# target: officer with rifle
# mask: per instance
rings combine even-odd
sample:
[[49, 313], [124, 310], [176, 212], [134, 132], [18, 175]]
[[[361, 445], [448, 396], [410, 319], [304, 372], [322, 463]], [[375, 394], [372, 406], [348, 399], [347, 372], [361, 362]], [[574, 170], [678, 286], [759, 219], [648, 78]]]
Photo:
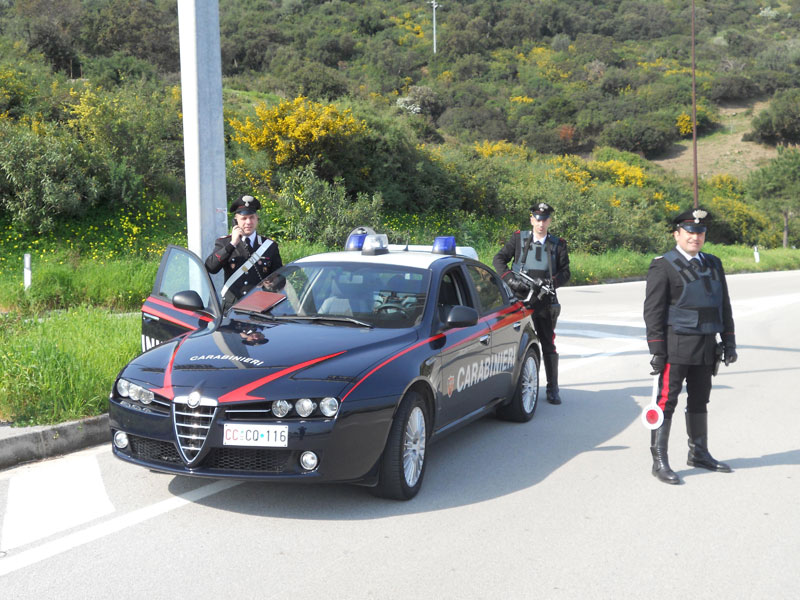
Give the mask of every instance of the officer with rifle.
[[688, 465], [713, 471], [730, 472], [730, 466], [717, 460], [708, 452], [707, 427], [707, 408], [714, 375], [721, 361], [728, 365], [737, 360], [734, 324], [726, 280], [721, 261], [715, 256], [701, 252], [712, 215], [701, 207], [680, 213], [673, 221], [673, 236], [677, 246], [651, 262], [647, 278], [643, 312], [653, 376], [657, 377], [655, 400], [664, 415], [651, 432], [652, 474], [661, 481], [670, 484], [679, 484], [680, 480], [670, 467], [668, 460], [668, 441], [672, 418], [684, 380], [687, 388], [686, 424], [688, 439]]
[[[544, 202], [539, 202], [530, 208], [531, 231], [515, 231], [493, 259], [494, 268], [517, 296], [534, 311], [532, 316], [533, 324], [541, 345], [547, 381], [547, 402], [561, 404], [558, 382], [558, 356], [555, 345], [555, 328], [560, 309], [555, 289], [567, 283], [570, 277], [569, 261], [566, 240], [548, 233], [555, 208]], [[508, 270], [508, 263], [513, 260], [512, 269]]]

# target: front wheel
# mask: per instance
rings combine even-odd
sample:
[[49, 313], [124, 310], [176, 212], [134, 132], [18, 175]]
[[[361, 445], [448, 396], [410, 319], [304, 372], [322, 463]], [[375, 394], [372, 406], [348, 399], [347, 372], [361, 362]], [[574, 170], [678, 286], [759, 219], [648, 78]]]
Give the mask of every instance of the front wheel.
[[417, 494], [421, 486], [425, 468], [425, 457], [428, 428], [428, 419], [425, 404], [420, 395], [415, 392], [408, 392], [402, 401], [393, 422], [382, 459], [378, 485], [374, 490], [377, 495], [398, 500], [409, 500]]
[[519, 422], [527, 422], [533, 417], [538, 403], [539, 387], [539, 357], [533, 348], [529, 348], [526, 353], [520, 371], [520, 375], [511, 402], [507, 405], [499, 407], [497, 413], [501, 419]]

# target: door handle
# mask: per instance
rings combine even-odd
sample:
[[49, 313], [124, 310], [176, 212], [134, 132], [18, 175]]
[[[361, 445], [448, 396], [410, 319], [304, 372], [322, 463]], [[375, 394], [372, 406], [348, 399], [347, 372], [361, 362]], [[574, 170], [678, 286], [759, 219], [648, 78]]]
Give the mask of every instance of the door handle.
[[490, 341], [490, 336], [491, 335], [487, 334], [482, 336], [479, 339], [480, 343], [484, 345], [488, 345]]
[[513, 328], [515, 331], [519, 331], [521, 327], [521, 323], [518, 321], [513, 324]]

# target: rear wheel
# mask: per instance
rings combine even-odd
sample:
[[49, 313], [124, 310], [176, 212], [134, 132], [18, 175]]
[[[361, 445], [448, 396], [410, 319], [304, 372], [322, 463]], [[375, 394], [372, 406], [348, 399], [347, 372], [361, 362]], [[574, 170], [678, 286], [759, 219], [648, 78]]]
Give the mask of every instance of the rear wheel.
[[497, 413], [499, 418], [517, 422], [525, 422], [530, 420], [534, 414], [538, 403], [539, 387], [539, 357], [533, 348], [529, 348], [524, 357], [519, 377], [512, 401], [507, 405], [499, 407]]
[[376, 494], [388, 498], [400, 500], [409, 500], [417, 494], [421, 486], [425, 468], [425, 457], [428, 428], [428, 419], [425, 404], [421, 396], [412, 391], [407, 393], [400, 405], [392, 425], [382, 459], [378, 485], [374, 490]]

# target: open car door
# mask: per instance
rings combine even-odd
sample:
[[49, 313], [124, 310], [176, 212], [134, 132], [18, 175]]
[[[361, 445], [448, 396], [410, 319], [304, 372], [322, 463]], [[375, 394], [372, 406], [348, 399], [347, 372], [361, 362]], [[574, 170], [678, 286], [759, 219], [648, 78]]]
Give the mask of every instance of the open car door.
[[[203, 263], [193, 252], [179, 246], [169, 245], [163, 254], [152, 290], [142, 307], [142, 352], [187, 332], [205, 328], [220, 317], [222, 312], [219, 296]], [[172, 301], [175, 294], [192, 290], [197, 293], [203, 305], [203, 311], [194, 311], [177, 308]]]

